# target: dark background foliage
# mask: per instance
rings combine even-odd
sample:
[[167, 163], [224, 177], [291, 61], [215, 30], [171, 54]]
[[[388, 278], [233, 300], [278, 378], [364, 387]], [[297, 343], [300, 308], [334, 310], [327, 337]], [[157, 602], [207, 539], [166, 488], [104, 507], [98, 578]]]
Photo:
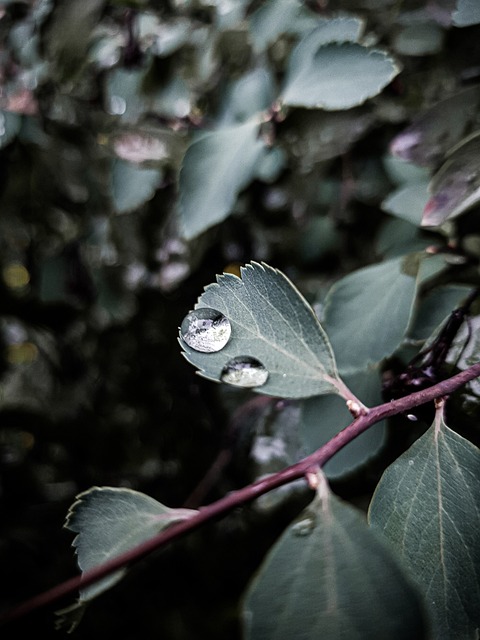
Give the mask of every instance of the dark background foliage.
[[[262, 2], [121, 2], [40, 0], [0, 3], [0, 356], [0, 523], [1, 607], [2, 611], [76, 574], [71, 533], [62, 528], [68, 508], [78, 493], [96, 485], [134, 488], [172, 507], [204, 504], [254, 480], [259, 472], [249, 455], [252, 434], [274, 419], [280, 401], [230, 391], [200, 378], [181, 356], [177, 328], [205, 286], [224, 270], [237, 273], [241, 263], [263, 260], [285, 272], [311, 301], [341, 275], [381, 259], [383, 248], [398, 241], [382, 202], [395, 186], [384, 162], [391, 141], [423, 108], [479, 79], [479, 26], [455, 29], [448, 20], [455, 2], [375, 2], [371, 1], [305, 2], [302, 9], [312, 22], [344, 9], [364, 18], [377, 44], [393, 52], [403, 69], [375, 100], [346, 111], [328, 112], [295, 108], [269, 121], [267, 130], [280, 154], [274, 171], [249, 181], [226, 220], [187, 242], [178, 222], [178, 173], [190, 136], [217, 121], [230, 82], [253, 68], [269, 68], [279, 83], [296, 33], [274, 33], [261, 55], [253, 50], [247, 22]], [[243, 509], [136, 565], [127, 578], [92, 604], [75, 634], [79, 638], [240, 638], [239, 601], [245, 587], [272, 541], [309, 496], [301, 489], [278, 507]], [[377, 468], [374, 464], [338, 486], [340, 493], [359, 504], [369, 495], [388, 456]], [[404, 35], [406, 15], [427, 8], [436, 16], [435, 37], [424, 46]], [[18, 622], [4, 633], [17, 637], [21, 631], [59, 637], [50, 608]], [[478, 237], [478, 221], [466, 216], [458, 233]], [[218, 475], [204, 485], [202, 480], [222, 452]], [[447, 242], [441, 234], [416, 229], [417, 238]], [[473, 281], [476, 269], [459, 280]]]

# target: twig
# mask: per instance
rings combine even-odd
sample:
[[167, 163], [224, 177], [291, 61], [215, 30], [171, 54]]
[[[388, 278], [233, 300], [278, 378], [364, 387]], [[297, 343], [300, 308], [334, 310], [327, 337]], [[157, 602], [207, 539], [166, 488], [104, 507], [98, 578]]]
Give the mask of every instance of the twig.
[[200, 509], [197, 514], [172, 526], [138, 546], [79, 576], [70, 579], [28, 600], [0, 616], [0, 625], [13, 621], [43, 607], [50, 605], [65, 597], [102, 579], [108, 575], [130, 564], [143, 558], [154, 551], [212, 521], [276, 488], [303, 477], [308, 473], [322, 466], [340, 450], [375, 423], [450, 394], [459, 388], [480, 375], [480, 362], [462, 372], [431, 387], [402, 398], [371, 408], [367, 415], [361, 415], [319, 449], [292, 466], [236, 491], [213, 503]]

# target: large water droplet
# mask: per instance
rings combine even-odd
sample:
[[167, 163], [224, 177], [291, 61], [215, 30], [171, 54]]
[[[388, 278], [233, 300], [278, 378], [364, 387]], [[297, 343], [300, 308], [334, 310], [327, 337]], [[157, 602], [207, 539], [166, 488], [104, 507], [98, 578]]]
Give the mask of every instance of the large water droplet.
[[226, 345], [230, 338], [231, 332], [231, 325], [229, 320], [219, 311], [209, 308], [199, 308], [189, 313], [184, 319], [181, 325], [180, 330], [181, 336], [185, 343], [195, 350], [208, 353], [220, 351]]
[[266, 384], [269, 374], [263, 364], [255, 358], [247, 356], [239, 356], [230, 360], [225, 366], [222, 371], [221, 378], [222, 381], [235, 386], [244, 387], [256, 387]]

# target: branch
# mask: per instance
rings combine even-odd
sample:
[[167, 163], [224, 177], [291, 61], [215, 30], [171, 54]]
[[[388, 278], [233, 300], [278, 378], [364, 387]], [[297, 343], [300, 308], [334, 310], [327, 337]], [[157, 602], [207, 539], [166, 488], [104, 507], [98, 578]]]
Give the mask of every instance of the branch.
[[0, 616], [0, 625], [13, 621], [40, 608], [54, 603], [63, 598], [104, 578], [108, 575], [132, 563], [141, 559], [172, 541], [177, 540], [205, 524], [225, 515], [234, 509], [246, 504], [274, 489], [303, 477], [313, 469], [324, 464], [346, 445], [377, 422], [401, 413], [450, 394], [470, 381], [480, 376], [480, 362], [459, 373], [429, 388], [399, 399], [371, 408], [367, 414], [360, 416], [323, 446], [297, 463], [283, 470], [236, 491], [213, 503], [200, 509], [198, 513], [188, 519], [175, 524], [142, 544], [79, 576], [70, 579], [28, 600]]

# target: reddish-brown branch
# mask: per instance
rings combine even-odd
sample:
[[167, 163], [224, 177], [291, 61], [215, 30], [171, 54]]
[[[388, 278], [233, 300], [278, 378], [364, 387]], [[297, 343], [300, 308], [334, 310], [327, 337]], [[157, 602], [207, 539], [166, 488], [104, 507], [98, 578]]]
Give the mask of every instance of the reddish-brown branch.
[[152, 552], [214, 520], [274, 489], [305, 476], [310, 469], [322, 466], [342, 448], [374, 424], [386, 418], [394, 416], [441, 397], [446, 396], [480, 375], [480, 362], [466, 370], [429, 388], [397, 400], [371, 408], [367, 414], [359, 417], [315, 452], [293, 465], [283, 470], [236, 491], [213, 503], [200, 509], [196, 515], [172, 526], [158, 535], [123, 554], [83, 574], [68, 580], [45, 592], [38, 595], [0, 616], [0, 624], [5, 624], [77, 592], [79, 588], [84, 588], [98, 581], [117, 570], [143, 558]]

